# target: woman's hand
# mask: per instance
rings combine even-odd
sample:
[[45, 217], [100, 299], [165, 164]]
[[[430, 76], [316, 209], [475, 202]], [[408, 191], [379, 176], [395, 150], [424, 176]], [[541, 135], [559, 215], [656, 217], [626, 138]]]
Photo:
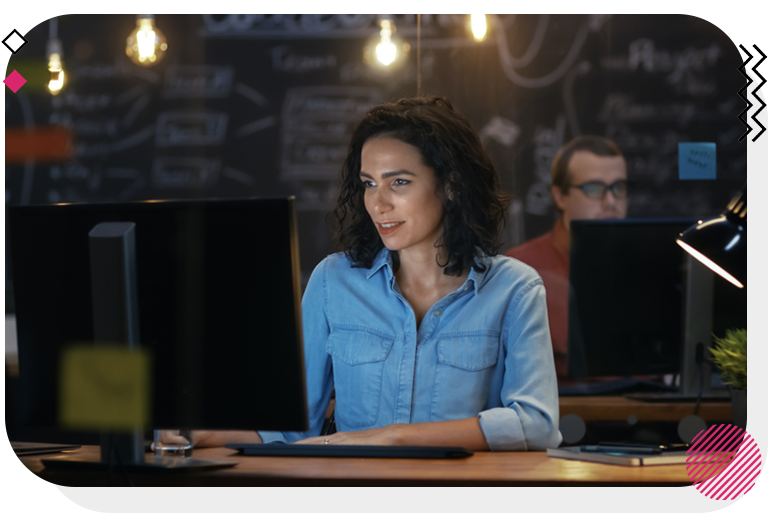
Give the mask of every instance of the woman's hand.
[[192, 431], [188, 430], [160, 430], [159, 441], [165, 444], [175, 444], [181, 446], [191, 444], [195, 447], [206, 446], [205, 441], [209, 439], [215, 432], [213, 431], [206, 431], [196, 430]]
[[331, 435], [308, 438], [294, 443], [300, 444], [304, 444], [355, 445], [400, 445], [399, 440], [400, 427], [397, 423], [384, 427], [360, 431], [346, 432], [338, 432]]
[[[228, 443], [262, 443], [260, 436], [254, 431], [222, 431], [200, 430], [195, 430], [182, 433], [191, 435], [191, 442], [195, 448], [210, 447], [216, 447], [223, 446]], [[181, 435], [179, 430], [163, 430], [161, 433], [161, 441], [168, 443], [173, 443], [186, 444], [189, 440]]]

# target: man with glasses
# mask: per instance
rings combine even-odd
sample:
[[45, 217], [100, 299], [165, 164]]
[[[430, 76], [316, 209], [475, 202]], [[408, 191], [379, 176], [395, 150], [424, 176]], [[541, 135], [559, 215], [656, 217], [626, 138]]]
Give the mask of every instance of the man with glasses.
[[555, 205], [560, 215], [551, 231], [522, 245], [509, 250], [506, 255], [517, 259], [535, 268], [542, 278], [546, 290], [549, 321], [557, 375], [561, 385], [567, 374], [568, 283], [570, 239], [569, 226], [572, 219], [625, 218], [627, 211], [627, 167], [623, 156], [614, 142], [602, 137], [588, 135], [575, 137], [558, 151], [553, 161], [551, 170], [552, 182], [551, 191]]

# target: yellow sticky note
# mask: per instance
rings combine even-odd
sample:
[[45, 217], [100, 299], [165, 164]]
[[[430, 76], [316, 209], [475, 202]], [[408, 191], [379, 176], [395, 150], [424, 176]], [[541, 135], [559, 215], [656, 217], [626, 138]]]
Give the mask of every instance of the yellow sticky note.
[[96, 430], [127, 430], [149, 425], [150, 409], [150, 359], [146, 350], [133, 350], [111, 345], [74, 345], [63, 351], [60, 366], [59, 412], [61, 425], [73, 429]]

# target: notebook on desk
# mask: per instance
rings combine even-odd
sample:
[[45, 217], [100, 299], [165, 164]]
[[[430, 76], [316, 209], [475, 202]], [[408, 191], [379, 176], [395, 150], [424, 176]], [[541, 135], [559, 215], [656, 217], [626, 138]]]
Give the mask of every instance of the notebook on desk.
[[615, 452], [583, 452], [579, 446], [569, 447], [553, 448], [547, 449], [547, 457], [626, 466], [639, 466], [662, 465], [685, 464], [688, 457], [686, 450], [676, 451], [672, 451], [656, 454], [639, 454]]
[[231, 443], [226, 445], [227, 448], [238, 450], [240, 454], [248, 456], [276, 456], [299, 457], [327, 457], [362, 458], [396, 458], [419, 459], [460, 459], [474, 455], [474, 451], [460, 447], [406, 446], [336, 445], [301, 445], [281, 444], [243, 444]]

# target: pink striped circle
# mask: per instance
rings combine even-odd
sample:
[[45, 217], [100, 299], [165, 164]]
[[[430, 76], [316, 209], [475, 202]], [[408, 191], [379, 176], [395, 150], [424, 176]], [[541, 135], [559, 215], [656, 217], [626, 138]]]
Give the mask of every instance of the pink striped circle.
[[760, 449], [752, 437], [740, 427], [728, 424], [714, 426], [697, 434], [693, 439], [691, 448], [687, 451], [686, 468], [688, 476], [697, 490], [708, 498], [718, 500], [734, 500], [747, 493], [755, 483], [761, 471], [762, 463]]

